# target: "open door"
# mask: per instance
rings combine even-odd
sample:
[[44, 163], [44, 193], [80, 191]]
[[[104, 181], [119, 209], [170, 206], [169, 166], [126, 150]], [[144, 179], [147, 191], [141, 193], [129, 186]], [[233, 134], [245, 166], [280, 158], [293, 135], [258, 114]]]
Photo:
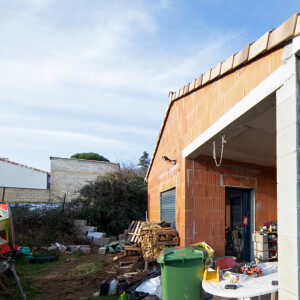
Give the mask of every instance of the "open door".
[[226, 188], [225, 193], [225, 202], [226, 206], [225, 215], [226, 224], [225, 239], [225, 255], [231, 255], [236, 256], [238, 260], [245, 261], [250, 261], [251, 243], [251, 211], [250, 190], [248, 189]]

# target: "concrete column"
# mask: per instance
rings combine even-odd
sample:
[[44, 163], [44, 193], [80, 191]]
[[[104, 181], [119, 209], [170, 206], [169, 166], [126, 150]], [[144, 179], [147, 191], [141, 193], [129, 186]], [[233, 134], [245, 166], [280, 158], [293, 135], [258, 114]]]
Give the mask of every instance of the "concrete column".
[[283, 65], [284, 71], [288, 78], [276, 94], [277, 141], [277, 199], [278, 221], [278, 246], [279, 272], [278, 276], [279, 284], [279, 299], [286, 300], [300, 299], [299, 283], [300, 273], [300, 125], [300, 98], [299, 91], [300, 87], [299, 68], [299, 60], [293, 52], [293, 44], [291, 43], [283, 48]]

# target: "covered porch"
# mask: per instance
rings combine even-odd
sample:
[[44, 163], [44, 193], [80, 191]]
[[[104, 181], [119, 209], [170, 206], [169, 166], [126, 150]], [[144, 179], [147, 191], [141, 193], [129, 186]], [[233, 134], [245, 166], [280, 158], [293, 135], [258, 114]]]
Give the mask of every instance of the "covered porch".
[[[218, 255], [226, 255], [224, 225], [232, 224], [231, 207], [228, 192], [248, 190], [250, 208], [244, 213], [249, 217], [247, 241], [245, 245], [249, 250], [250, 259], [254, 258], [254, 249], [251, 234], [267, 221], [278, 221], [279, 294], [281, 299], [298, 299], [299, 289], [300, 261], [299, 236], [300, 220], [299, 216], [300, 200], [300, 184], [299, 159], [300, 141], [299, 136], [300, 110], [299, 106], [300, 100], [300, 82], [299, 73], [300, 67], [299, 58], [300, 40], [298, 36], [283, 47], [283, 64], [184, 149], [182, 155], [185, 162], [185, 219], [187, 220], [185, 230], [185, 242], [194, 241], [201, 237], [215, 249]], [[216, 142], [217, 163], [219, 163], [223, 135], [225, 140], [221, 166], [217, 167], [213, 158], [213, 142]]]

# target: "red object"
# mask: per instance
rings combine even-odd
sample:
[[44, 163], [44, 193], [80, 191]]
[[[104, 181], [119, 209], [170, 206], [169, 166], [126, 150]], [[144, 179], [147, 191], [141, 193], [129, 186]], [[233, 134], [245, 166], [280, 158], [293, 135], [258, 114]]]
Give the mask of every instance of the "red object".
[[242, 225], [248, 225], [249, 217], [247, 216], [243, 216], [243, 221]]
[[241, 269], [244, 275], [245, 274], [252, 275], [256, 277], [261, 274], [262, 274], [262, 270], [261, 267], [258, 266], [253, 264], [246, 264], [244, 265], [243, 265]]
[[234, 257], [229, 256], [228, 257], [224, 257], [219, 259], [216, 261], [215, 262], [215, 268], [216, 270], [218, 266], [220, 270], [229, 269], [235, 266], [236, 266], [240, 265], [232, 258]]

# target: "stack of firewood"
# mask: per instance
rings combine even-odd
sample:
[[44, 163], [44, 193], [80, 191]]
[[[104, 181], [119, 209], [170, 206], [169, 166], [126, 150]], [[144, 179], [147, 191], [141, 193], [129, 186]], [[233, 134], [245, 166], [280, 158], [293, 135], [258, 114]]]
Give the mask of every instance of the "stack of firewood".
[[155, 226], [151, 227], [148, 222], [148, 226], [141, 228], [140, 237], [141, 235], [141, 243], [142, 255], [145, 260], [152, 259], [156, 259], [163, 248], [168, 247], [173, 247], [179, 245], [179, 239], [177, 231], [169, 227], [164, 227], [166, 228]]

